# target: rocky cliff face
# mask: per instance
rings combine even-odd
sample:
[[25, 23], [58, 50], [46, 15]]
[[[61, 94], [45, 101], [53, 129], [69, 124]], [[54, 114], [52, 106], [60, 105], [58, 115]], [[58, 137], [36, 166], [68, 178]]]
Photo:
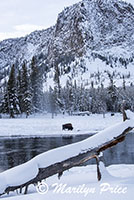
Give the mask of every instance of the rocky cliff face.
[[14, 63], [20, 67], [24, 60], [29, 63], [33, 56], [36, 56], [39, 66], [45, 68], [47, 80], [53, 79], [53, 69], [56, 64], [59, 67], [61, 72], [61, 82], [69, 77], [73, 78], [86, 84], [94, 80], [97, 85], [103, 82], [109, 77], [109, 72], [118, 83], [124, 76], [129, 84], [132, 81], [134, 72], [134, 52], [133, 54], [134, 46], [134, 9], [131, 4], [128, 4], [122, 1], [112, 0], [84, 0], [67, 8], [66, 8], [59, 14], [56, 25], [46, 30], [36, 31], [25, 37], [14, 39], [10, 39], [0, 42], [0, 78], [2, 81], [4, 77], [8, 75], [10, 66]]

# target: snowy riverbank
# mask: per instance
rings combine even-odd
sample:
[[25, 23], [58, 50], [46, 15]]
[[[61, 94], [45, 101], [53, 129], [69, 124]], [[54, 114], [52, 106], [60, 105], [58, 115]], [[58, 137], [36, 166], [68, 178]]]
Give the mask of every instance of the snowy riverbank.
[[[97, 200], [131, 200], [133, 195], [134, 179], [134, 165], [114, 165], [110, 166], [107, 168], [108, 172], [108, 174], [106, 170], [103, 174], [103, 178], [102, 181], [98, 182], [97, 180], [96, 173], [96, 165], [89, 165], [91, 166], [73, 168], [68, 171], [64, 172], [64, 174], [59, 181], [56, 174], [55, 176], [48, 178], [45, 183], [48, 185], [48, 192], [47, 190], [45, 194], [39, 194], [36, 189], [36, 188], [31, 186], [28, 195], [24, 195], [16, 194], [16, 192], [12, 192], [8, 195], [5, 195], [1, 197], [1, 199], [6, 200], [22, 200], [20, 199], [27, 200], [62, 200], [63, 198], [67, 200], [90, 200], [88, 199]], [[43, 188], [41, 189], [45, 189], [45, 187]]]
[[[28, 119], [24, 118], [10, 119], [6, 118], [4, 119], [0, 119], [0, 136], [23, 136], [27, 137], [32, 136], [48, 136], [53, 135], [51, 136], [70, 134], [88, 134], [97, 132], [117, 123], [122, 121], [122, 115], [118, 113], [117, 113], [113, 116], [112, 117], [110, 113], [107, 113], [104, 119], [102, 115], [96, 114], [92, 114], [89, 116], [79, 116], [57, 115], [53, 120], [49, 114], [42, 116], [44, 115], [36, 116], [32, 116]], [[65, 123], [72, 123], [73, 127], [74, 127], [73, 131], [62, 131], [62, 124], [64, 124]]]

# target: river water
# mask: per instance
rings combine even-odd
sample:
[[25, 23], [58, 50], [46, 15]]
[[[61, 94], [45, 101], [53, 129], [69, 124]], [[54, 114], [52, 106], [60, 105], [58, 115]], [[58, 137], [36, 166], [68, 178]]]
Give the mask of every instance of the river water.
[[[27, 138], [15, 137], [7, 138], [1, 137], [0, 140], [0, 171], [4, 171], [5, 170], [23, 163], [29, 160], [39, 154], [54, 148], [69, 144], [80, 141], [90, 136], [87, 135], [78, 135], [72, 138], [54, 137], [43, 137]], [[113, 164], [134, 164], [134, 133], [129, 133], [126, 137], [125, 141], [124, 141], [109, 149], [104, 152], [104, 161], [106, 165], [107, 166]], [[91, 162], [85, 163], [88, 164], [95, 164], [94, 160], [89, 161]]]

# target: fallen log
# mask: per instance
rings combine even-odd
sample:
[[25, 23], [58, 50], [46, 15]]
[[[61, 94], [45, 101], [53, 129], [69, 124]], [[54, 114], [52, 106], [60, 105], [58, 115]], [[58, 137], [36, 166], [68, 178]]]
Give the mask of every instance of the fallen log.
[[[2, 174], [4, 173], [5, 177], [6, 177], [8, 173], [10, 176], [10, 172], [17, 178], [18, 175], [18, 181], [16, 181], [16, 185], [12, 182], [4, 184], [7, 186], [2, 186], [2, 188], [0, 191], [1, 195], [5, 193], [19, 189], [22, 191], [22, 188], [25, 187], [25, 194], [27, 193], [28, 187], [31, 184], [36, 184], [41, 181], [53, 175], [58, 174], [59, 174], [59, 178], [61, 176], [63, 172], [73, 167], [79, 166], [85, 162], [91, 159], [95, 158], [97, 162], [98, 181], [99, 179], [100, 181], [101, 175], [99, 169], [99, 164], [98, 157], [99, 153], [111, 147], [124, 140], [127, 133], [130, 132], [133, 128], [133, 120], [128, 120], [124, 122], [123, 122], [105, 130], [83, 141], [55, 149], [39, 155], [34, 158], [26, 164], [34, 168], [33, 164], [34, 162], [37, 168], [38, 166], [37, 173], [33, 174], [33, 178], [28, 178], [30, 179], [26, 181], [22, 180], [21, 174], [22, 167], [21, 165], [13, 171], [10, 169], [6, 171], [0, 174], [0, 179]], [[23, 165], [27, 170], [27, 165], [26, 167], [24, 163]], [[6, 179], [8, 180], [8, 178], [5, 178]], [[24, 173], [24, 168], [23, 171]], [[0, 185], [2, 184], [1, 182]]]

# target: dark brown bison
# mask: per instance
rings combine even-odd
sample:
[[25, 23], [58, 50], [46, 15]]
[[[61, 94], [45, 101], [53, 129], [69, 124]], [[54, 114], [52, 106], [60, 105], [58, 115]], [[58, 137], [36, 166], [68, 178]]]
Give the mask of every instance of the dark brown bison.
[[71, 130], [72, 132], [73, 128], [73, 127], [71, 123], [66, 123], [68, 124], [63, 124], [62, 126], [62, 130]]

